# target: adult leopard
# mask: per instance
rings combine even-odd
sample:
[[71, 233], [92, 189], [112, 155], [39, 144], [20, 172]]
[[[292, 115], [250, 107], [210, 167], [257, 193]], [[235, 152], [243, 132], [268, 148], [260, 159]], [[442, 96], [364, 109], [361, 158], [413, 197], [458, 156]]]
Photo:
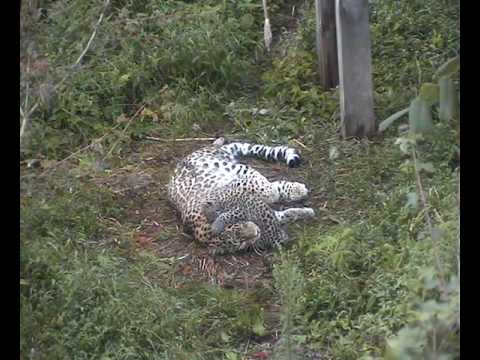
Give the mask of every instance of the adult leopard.
[[195, 240], [207, 244], [211, 253], [220, 254], [251, 249], [258, 251], [280, 245], [288, 240], [284, 227], [289, 222], [314, 216], [314, 210], [308, 207], [290, 208], [280, 211], [272, 209], [271, 205], [280, 202], [291, 202], [303, 200], [308, 196], [308, 188], [300, 182], [280, 181], [269, 181], [266, 177], [250, 166], [239, 162], [239, 158], [251, 156], [273, 161], [284, 162], [291, 168], [300, 165], [300, 156], [297, 150], [286, 146], [270, 146], [240, 142], [226, 143], [225, 138], [219, 138], [212, 144], [196, 151], [187, 156], [178, 163], [168, 186], [168, 197], [180, 214], [185, 232], [192, 234]]

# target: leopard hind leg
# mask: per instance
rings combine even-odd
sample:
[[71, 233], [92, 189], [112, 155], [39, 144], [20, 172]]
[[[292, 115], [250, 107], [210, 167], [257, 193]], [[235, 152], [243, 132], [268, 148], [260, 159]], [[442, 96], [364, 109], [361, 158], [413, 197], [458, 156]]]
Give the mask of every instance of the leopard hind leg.
[[283, 181], [285, 180], [275, 181], [270, 181], [263, 175], [255, 169], [249, 168], [245, 165], [239, 165], [245, 167], [247, 173], [246, 177], [236, 180], [237, 187], [241, 187], [253, 193], [268, 204], [272, 204], [280, 202], [294, 202], [303, 200], [308, 197], [309, 191], [305, 184], [299, 182]]
[[299, 220], [311, 218], [315, 215], [314, 209], [306, 207], [302, 208], [290, 208], [280, 211], [274, 211], [276, 219], [278, 220], [280, 224], [286, 224], [295, 222]]

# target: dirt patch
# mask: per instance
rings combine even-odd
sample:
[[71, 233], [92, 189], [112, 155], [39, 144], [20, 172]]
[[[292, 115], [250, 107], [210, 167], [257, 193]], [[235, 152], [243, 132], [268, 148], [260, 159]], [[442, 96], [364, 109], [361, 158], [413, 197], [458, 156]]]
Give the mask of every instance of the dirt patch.
[[[132, 147], [131, 152], [122, 161], [122, 166], [106, 175], [91, 179], [98, 186], [105, 187], [118, 195], [119, 202], [126, 210], [127, 216], [123, 219], [116, 219], [119, 225], [130, 231], [131, 241], [138, 248], [147, 249], [162, 258], [169, 258], [174, 262], [176, 275], [227, 287], [250, 289], [265, 285], [265, 281], [270, 282], [273, 256], [275, 250], [266, 251], [261, 255], [252, 252], [221, 256], [210, 256], [206, 248], [196, 243], [182, 231], [176, 212], [169, 202], [166, 195], [166, 185], [178, 160], [194, 150], [206, 145], [206, 143], [139, 143]], [[274, 164], [251, 159], [245, 160], [272, 181], [281, 179], [304, 182], [309, 166], [294, 169], [290, 169], [281, 164]], [[306, 205], [316, 207], [322, 199], [314, 196]], [[282, 208], [286, 205], [280, 204], [277, 208]]]

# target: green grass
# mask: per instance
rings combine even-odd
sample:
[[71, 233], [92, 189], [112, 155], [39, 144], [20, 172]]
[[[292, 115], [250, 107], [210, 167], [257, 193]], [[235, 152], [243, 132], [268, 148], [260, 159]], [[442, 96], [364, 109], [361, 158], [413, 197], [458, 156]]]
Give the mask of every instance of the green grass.
[[[270, 5], [276, 43], [271, 55], [265, 54], [262, 43], [262, 10], [260, 1], [144, 1], [113, 1], [82, 66], [65, 82], [51, 102], [43, 102], [33, 117], [21, 150], [23, 159], [40, 159], [42, 170], [21, 167], [21, 292], [21, 359], [251, 359], [253, 353], [264, 350], [282, 359], [301, 354], [319, 354], [330, 359], [415, 359], [436, 354], [458, 358], [458, 334], [451, 330], [457, 310], [458, 172], [452, 162], [458, 144], [458, 122], [440, 122], [435, 114], [435, 132], [417, 148], [420, 160], [431, 164], [434, 170], [420, 172], [437, 238], [433, 240], [425, 222], [425, 210], [410, 200], [417, 187], [412, 165], [394, 142], [400, 135], [394, 125], [381, 137], [370, 140], [340, 140], [338, 93], [319, 88], [315, 72], [315, 21], [313, 4], [297, 7], [298, 27], [287, 27], [292, 8], [282, 0]], [[213, 136], [223, 132], [236, 138], [280, 144], [296, 139], [306, 146], [302, 150], [307, 163], [295, 172], [313, 189], [311, 203], [319, 214], [313, 223], [292, 225], [293, 245], [271, 256], [272, 265], [253, 286], [220, 286], [181, 272], [182, 259], [157, 250], [178, 238], [173, 212], [166, 204], [162, 187], [177, 158], [198, 144], [164, 144], [152, 148], [137, 139], [148, 134], [160, 137]], [[456, 2], [422, 1], [372, 2], [371, 24], [376, 113], [379, 121], [406, 106], [442, 63], [459, 52], [459, 7]], [[24, 99], [28, 81], [32, 97], [41, 85], [60, 79], [84, 47], [103, 5], [99, 1], [45, 1], [46, 13], [40, 20], [28, 22], [26, 32], [37, 29], [31, 42], [40, 56], [30, 53], [27, 46], [21, 51], [34, 63], [44, 58], [49, 63], [49, 74], [22, 75], [21, 95]], [[147, 217], [158, 222], [161, 230], [153, 242], [157, 247], [141, 247], [135, 237], [146, 232], [141, 222]], [[137, 182], [146, 174], [153, 176], [153, 184], [124, 194], [123, 174], [133, 174]], [[101, 141], [61, 164], [59, 160], [102, 136]], [[144, 109], [133, 121], [127, 121], [142, 105]]]
[[108, 231], [100, 220], [105, 217], [126, 215], [117, 210], [115, 202], [110, 195], [79, 185], [70, 191], [56, 194], [51, 201], [40, 194], [31, 198], [22, 207], [21, 218], [22, 238], [21, 267], [21, 352], [26, 357], [32, 350], [39, 359], [84, 358], [173, 358], [209, 358], [222, 354], [243, 339], [254, 334], [254, 325], [262, 322], [262, 311], [253, 294], [183, 281], [179, 282], [172, 278], [172, 260], [159, 258], [147, 252], [130, 250], [128, 244], [115, 248], [108, 244]]

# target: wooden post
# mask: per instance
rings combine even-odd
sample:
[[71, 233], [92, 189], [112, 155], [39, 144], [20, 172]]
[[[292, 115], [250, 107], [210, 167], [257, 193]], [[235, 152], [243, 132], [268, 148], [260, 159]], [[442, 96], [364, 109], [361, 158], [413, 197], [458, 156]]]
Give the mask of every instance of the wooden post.
[[336, 13], [339, 67], [340, 89], [340, 104], [342, 124], [342, 136], [347, 137], [363, 137], [373, 135], [375, 131], [375, 117], [373, 109], [373, 89], [372, 76], [370, 31], [368, 17], [368, 0], [336, 0]]
[[335, 10], [335, 0], [315, 0], [316, 12], [316, 45], [318, 64], [318, 71], [319, 73], [321, 86], [325, 89], [335, 88], [339, 83], [338, 67], [337, 44]]

